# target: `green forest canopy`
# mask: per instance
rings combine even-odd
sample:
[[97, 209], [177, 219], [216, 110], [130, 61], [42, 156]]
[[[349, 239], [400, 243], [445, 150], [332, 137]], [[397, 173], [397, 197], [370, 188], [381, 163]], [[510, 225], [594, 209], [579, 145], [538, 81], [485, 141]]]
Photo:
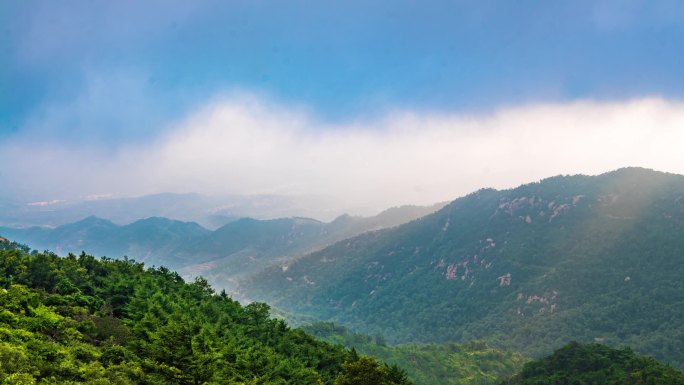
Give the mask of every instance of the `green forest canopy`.
[[354, 351], [319, 341], [299, 329], [291, 329], [281, 320], [269, 318], [269, 306], [259, 303], [242, 306], [222, 292], [217, 295], [203, 278], [187, 284], [179, 275], [165, 268], [145, 269], [143, 265], [130, 260], [97, 259], [84, 253], [77, 257], [72, 254], [65, 258], [49, 253], [28, 252], [28, 248], [4, 243], [0, 244], [0, 383], [5, 384], [186, 384], [349, 384], [361, 374], [373, 376], [376, 384], [410, 384], [402, 369], [382, 364], [371, 358], [358, 356]]
[[639, 356], [630, 349], [615, 349], [599, 344], [580, 344], [572, 342], [545, 358], [528, 362], [520, 373], [501, 385], [578, 385], [583, 384], [610, 385], [684, 385], [684, 372], [659, 362], [651, 357]]

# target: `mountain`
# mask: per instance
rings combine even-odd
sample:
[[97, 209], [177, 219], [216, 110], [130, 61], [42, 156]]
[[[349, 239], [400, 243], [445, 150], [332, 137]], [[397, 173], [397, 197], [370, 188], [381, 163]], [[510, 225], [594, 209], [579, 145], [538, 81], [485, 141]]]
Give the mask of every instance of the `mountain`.
[[199, 223], [208, 228], [215, 229], [241, 217], [270, 218], [296, 215], [308, 215], [327, 219], [340, 210], [325, 198], [308, 196], [294, 197], [271, 195], [242, 195], [208, 196], [195, 193], [178, 194], [174, 193], [160, 193], [136, 197], [93, 196], [77, 199], [53, 199], [41, 201], [0, 201], [0, 226], [23, 228], [34, 226], [54, 227], [74, 222], [88, 216], [95, 216], [108, 219], [116, 223], [123, 224], [150, 217], [165, 217], [179, 220]]
[[184, 222], [158, 217], [152, 217], [121, 226], [107, 220], [92, 216], [79, 221], [54, 228], [34, 227], [19, 229], [0, 227], [0, 233], [19, 242], [29, 244], [40, 250], [50, 250], [63, 255], [71, 252], [77, 254], [86, 249], [93, 254], [117, 258], [125, 256], [150, 265], [162, 265], [179, 271], [186, 276], [203, 275], [218, 287], [232, 291], [236, 289], [238, 280], [276, 262], [283, 263], [341, 240], [365, 232], [398, 225], [436, 211], [445, 204], [430, 206], [405, 206], [392, 208], [372, 217], [355, 217], [344, 215], [328, 223], [306, 218], [284, 218], [268, 220], [245, 218], [230, 221], [214, 231], [209, 231], [193, 222]]
[[130, 198], [118, 198], [105, 196], [71, 200], [55, 199], [46, 201], [26, 202], [6, 202], [6, 208], [0, 214], [0, 225], [22, 228], [37, 226], [55, 227], [78, 221], [82, 218], [92, 216], [107, 218], [117, 223], [129, 223], [144, 218], [156, 216], [170, 217], [188, 220], [202, 218], [215, 207], [219, 206], [220, 202], [213, 198], [203, 196], [199, 194], [184, 194], [163, 193]]
[[187, 284], [178, 274], [164, 268], [148, 269], [130, 260], [99, 260], [87, 254], [62, 258], [50, 253], [28, 253], [25, 249], [0, 240], [0, 383], [5, 384], [172, 384], [185, 385], [208, 384], [278, 384], [327, 385], [356, 384], [360, 374], [377, 380], [373, 384], [396, 385], [412, 385], [401, 368], [382, 364], [373, 358], [360, 356], [356, 352], [316, 340], [299, 329], [291, 329], [281, 320], [270, 318], [268, 305], [258, 303], [242, 306], [222, 292], [217, 295], [203, 278]]
[[527, 363], [520, 373], [501, 385], [563, 385], [586, 384], [619, 385], [641, 384], [664, 385], [684, 385], [684, 372], [663, 364], [650, 357], [639, 356], [629, 349], [612, 349], [606, 346], [598, 344], [581, 345], [573, 342], [556, 351], [550, 356]]
[[185, 275], [192, 276], [202, 275], [218, 286], [238, 295], [238, 282], [248, 276], [257, 272], [277, 262], [281, 267], [303, 255], [321, 249], [338, 241], [363, 233], [396, 226], [431, 213], [441, 208], [445, 204], [437, 204], [432, 206], [403, 206], [389, 209], [373, 217], [357, 217], [343, 215], [328, 223], [306, 218], [284, 218], [269, 220], [259, 220], [244, 218], [226, 225], [213, 232], [181, 246], [169, 255], [175, 260], [182, 258], [187, 261], [180, 269]]
[[503, 191], [484, 189], [456, 200], [435, 213], [403, 225], [347, 239], [284, 266], [274, 266], [241, 283], [240, 290], [254, 300], [266, 300], [278, 308], [300, 316], [328, 320], [368, 333], [385, 335], [390, 342], [431, 342], [480, 340], [538, 357], [570, 340], [632, 346], [638, 351], [684, 368], [684, 263], [684, 176], [630, 167], [597, 176], [561, 176]]
[[127, 256], [150, 265], [176, 264], [174, 260], [169, 260], [168, 256], [175, 248], [210, 232], [197, 224], [190, 222], [184, 222], [155, 217], [137, 221], [128, 225], [120, 226], [108, 220], [91, 216], [77, 222], [60, 226], [53, 229], [38, 227], [23, 229], [0, 228], [0, 234], [20, 243], [30, 244], [35, 248], [41, 250], [50, 250], [60, 254], [65, 255], [71, 252], [77, 254], [84, 250], [89, 250], [95, 254], [112, 257], [120, 257]]

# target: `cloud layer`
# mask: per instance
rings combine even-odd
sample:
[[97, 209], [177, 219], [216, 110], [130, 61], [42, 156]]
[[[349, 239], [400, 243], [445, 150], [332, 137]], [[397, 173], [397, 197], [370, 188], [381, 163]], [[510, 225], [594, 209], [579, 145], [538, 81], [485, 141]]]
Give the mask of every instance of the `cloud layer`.
[[302, 108], [276, 104], [251, 95], [235, 94], [211, 102], [151, 141], [112, 148], [80, 142], [76, 145], [50, 137], [46, 140], [35, 133], [14, 136], [0, 143], [0, 163], [13, 166], [2, 169], [4, 199], [20, 197], [35, 200], [68, 199], [96, 194], [135, 195], [167, 191], [182, 192], [255, 194], [320, 195], [334, 197], [341, 209], [371, 210], [409, 203], [425, 204], [452, 199], [483, 187], [505, 188], [559, 174], [599, 173], [626, 166], [639, 166], [684, 174], [684, 103], [655, 98], [609, 103], [583, 101], [561, 104], [530, 105], [507, 108], [488, 115], [456, 115], [409, 111], [394, 111], [379, 119], [332, 125], [318, 120]]

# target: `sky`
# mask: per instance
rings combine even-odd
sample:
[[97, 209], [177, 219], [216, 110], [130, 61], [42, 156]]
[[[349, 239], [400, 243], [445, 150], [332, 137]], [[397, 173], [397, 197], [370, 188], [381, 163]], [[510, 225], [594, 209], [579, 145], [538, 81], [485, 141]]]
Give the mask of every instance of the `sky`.
[[483, 187], [507, 188], [559, 174], [600, 173], [628, 165], [684, 174], [684, 51], [684, 4], [680, 1], [601, 0], [595, 1], [192, 1], [0, 1], [0, 199], [16, 201], [79, 199], [88, 196], [136, 196], [167, 191], [212, 194], [249, 194], [318, 195], [334, 197], [342, 207], [375, 210], [406, 203], [425, 204], [452, 199]]

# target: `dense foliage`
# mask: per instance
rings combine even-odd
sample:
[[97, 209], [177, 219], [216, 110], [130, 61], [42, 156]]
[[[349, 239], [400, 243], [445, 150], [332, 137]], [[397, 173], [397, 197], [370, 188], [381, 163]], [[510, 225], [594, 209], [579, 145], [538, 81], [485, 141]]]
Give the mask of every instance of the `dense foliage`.
[[347, 384], [361, 372], [370, 374], [378, 380], [375, 384], [407, 384], [402, 369], [387, 366], [367, 357], [360, 357], [353, 351], [316, 340], [300, 329], [290, 329], [283, 321], [270, 318], [268, 305], [256, 303], [244, 307], [223, 293], [215, 294], [204, 278], [188, 284], [179, 275], [164, 268], [145, 269], [143, 265], [129, 260], [98, 259], [85, 254], [63, 258], [51, 253], [28, 253], [27, 249], [0, 241], [0, 384], [7, 384], [183, 384]]
[[512, 352], [495, 349], [480, 341], [471, 341], [464, 343], [387, 345], [381, 336], [371, 336], [351, 332], [347, 328], [328, 322], [319, 322], [302, 327], [306, 332], [330, 342], [347, 346], [361, 353], [376, 357], [385, 362], [405, 369], [409, 377], [418, 385], [481, 385], [498, 384], [503, 379], [511, 376], [522, 368], [525, 359], [520, 355]]
[[482, 340], [532, 356], [542, 356], [572, 340], [631, 346], [637, 351], [684, 368], [684, 253], [684, 177], [641, 169], [624, 169], [595, 177], [581, 176], [555, 177], [507, 191], [482, 190], [456, 200], [438, 212], [399, 227], [348, 239], [283, 267], [272, 268], [241, 284], [243, 292], [293, 314], [334, 321], [364, 333], [385, 335], [391, 343]]
[[614, 349], [598, 344], [591, 344], [583, 345], [576, 343], [570, 343], [548, 357], [530, 362], [525, 365], [521, 373], [502, 383], [502, 385], [573, 385], [577, 384], [598, 385], [684, 385], [684, 372], [661, 363], [650, 357], [638, 356], [629, 349]]

